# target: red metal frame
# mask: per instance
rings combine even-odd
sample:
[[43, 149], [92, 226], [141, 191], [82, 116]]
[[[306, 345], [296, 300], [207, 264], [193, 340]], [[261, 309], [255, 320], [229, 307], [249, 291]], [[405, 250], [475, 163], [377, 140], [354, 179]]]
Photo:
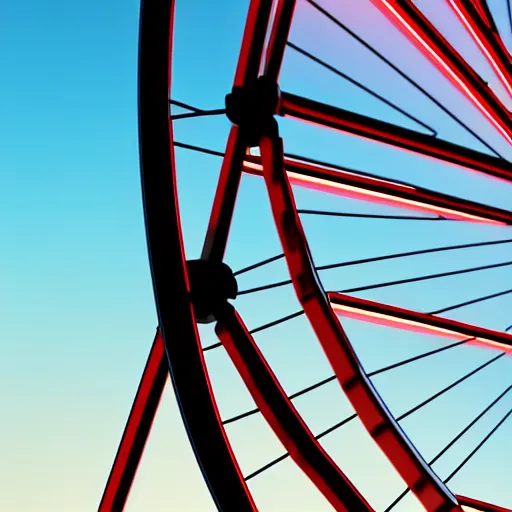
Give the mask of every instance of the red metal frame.
[[[191, 444], [215, 503], [220, 510], [255, 511], [256, 507], [241, 473], [220, 420], [203, 356], [191, 302], [176, 192], [172, 126], [168, 113], [168, 97], [170, 82], [174, 1], [142, 0], [139, 87], [139, 111], [142, 182], [148, 246], [161, 333], [155, 339], [100, 506], [100, 512], [116, 512], [123, 509], [155, 415], [165, 382], [168, 366], [180, 409]], [[276, 223], [296, 291], [342, 386], [365, 426], [425, 507], [430, 510], [461, 511], [456, 499], [427, 465], [392, 417], [364, 372], [317, 278], [284, 167], [281, 140], [264, 136], [261, 140], [261, 161]], [[219, 324], [218, 333], [268, 422], [288, 449], [294, 459], [338, 510], [372, 510], [320, 446], [295, 410], [237, 314], [233, 309]], [[280, 113], [345, 131], [512, 181], [512, 165], [508, 162], [398, 127], [285, 93], [282, 97]], [[325, 186], [333, 189], [353, 186], [358, 194], [382, 194], [392, 201], [468, 220], [511, 224], [511, 213], [418, 188], [381, 179], [373, 179], [297, 161], [286, 160], [291, 180]], [[238, 127], [233, 127], [229, 137], [202, 257], [220, 261], [224, 254], [243, 164], [246, 171], [259, 160], [248, 156]], [[250, 6], [234, 82], [234, 86], [244, 86], [256, 79], [261, 68], [264, 42], [270, 20], [272, 0], [252, 0]], [[267, 49], [264, 70], [269, 77], [277, 81], [296, 0], [277, 0], [277, 7]], [[471, 84], [489, 109], [483, 112], [510, 138], [510, 114], [504, 118], [492, 94], [485, 88]], [[416, 23], [432, 36], [428, 22], [412, 13]], [[400, 310], [410, 320], [416, 313]], [[389, 313], [392, 306], [377, 305]], [[486, 330], [485, 342], [494, 341]], [[506, 510], [496, 507], [481, 510]]]
[[277, 83], [282, 65], [288, 37], [296, 5], [296, 0], [278, 0], [276, 6], [273, 24], [268, 43], [265, 57], [264, 74], [271, 80]]
[[394, 306], [355, 297], [339, 293], [329, 292], [328, 298], [335, 312], [339, 315], [365, 321], [412, 331], [458, 339], [475, 338], [474, 344], [497, 348], [508, 351], [512, 349], [512, 335], [504, 332], [489, 329], [449, 319]]
[[512, 114], [497, 97], [487, 85], [474, 71], [460, 55], [420, 11], [411, 0], [371, 0], [374, 4], [423, 54], [431, 62], [478, 108], [508, 142], [512, 145]]
[[[309, 188], [356, 199], [389, 205], [400, 208], [436, 214], [446, 218], [481, 223], [512, 225], [512, 212], [443, 194], [423, 188], [390, 180], [364, 176], [345, 170], [317, 165], [308, 162], [285, 158], [284, 163], [290, 183]], [[260, 156], [246, 155], [243, 165], [244, 171], [254, 175], [263, 176], [263, 170]]]
[[339, 382], [364, 425], [377, 444], [387, 456], [407, 484], [427, 510], [462, 511], [455, 497], [439, 479], [417, 451], [388, 410], [362, 367], [327, 298], [322, 289], [315, 270], [284, 167], [282, 140], [277, 137], [262, 137], [260, 143], [264, 173], [274, 218], [296, 294], [322, 346]]
[[512, 62], [509, 51], [504, 44], [488, 10], [486, 3], [479, 0], [469, 1], [465, 0], [446, 0], [452, 9], [463, 24], [495, 72], [498, 78], [512, 99]]
[[130, 413], [102, 499], [99, 506], [98, 512], [105, 512], [122, 510], [127, 498], [140, 460], [156, 414], [168, 374], [168, 366], [165, 357], [164, 345], [161, 333], [157, 331]]
[[[142, 178], [147, 234], [157, 307], [173, 383], [189, 438], [214, 500], [220, 510], [256, 511], [256, 507], [241, 473], [224, 431], [210, 385], [191, 305], [188, 300], [189, 288], [185, 262], [175, 184], [172, 124], [169, 118], [167, 105], [170, 86], [174, 0], [163, 2], [143, 0], [141, 10], [139, 89], [139, 102]], [[134, 407], [136, 414], [130, 415], [102, 502], [101, 512], [123, 510], [157, 407], [145, 393], [136, 396]], [[240, 178], [241, 165], [246, 149], [236, 126], [231, 131], [202, 257], [222, 261]], [[270, 16], [272, 0], [251, 0], [234, 85], [242, 86], [257, 77]], [[279, 4], [267, 53], [268, 65], [278, 74], [296, 0], [278, 0]], [[142, 389], [151, 388], [154, 395], [160, 396], [164, 385], [158, 372], [149, 371], [144, 373], [141, 385]], [[159, 97], [155, 97], [152, 80], [167, 77], [165, 96], [166, 108], [162, 110]], [[148, 368], [161, 367], [163, 355], [157, 344], [149, 355]], [[169, 344], [165, 336], [172, 331], [183, 338], [179, 343]], [[143, 415], [145, 422], [136, 421], [138, 415]], [[176, 284], [167, 282], [176, 274]], [[167, 134], [164, 140], [155, 135]], [[166, 268], [164, 260], [167, 256], [169, 264]], [[177, 302], [174, 314], [172, 303]], [[167, 116], [163, 127], [163, 113]], [[145, 48], [142, 41], [149, 41]], [[135, 446], [131, 438], [137, 438]]]
[[[226, 247], [241, 177], [242, 162], [246, 151], [246, 145], [242, 137], [238, 126], [232, 126], [226, 148], [208, 227], [205, 239], [201, 258], [207, 260], [222, 261]], [[270, 20], [272, 0], [251, 0], [238, 63], [234, 80], [234, 86], [242, 87], [257, 79], [262, 58], [264, 42]]]
[[[202, 253], [202, 259], [218, 261], [222, 261], [226, 247], [240, 181], [242, 169], [242, 164], [247, 148], [238, 126], [233, 126], [231, 129], [224, 158]], [[256, 80], [262, 62], [264, 42], [270, 20], [270, 15], [272, 0], [252, 0], [243, 39], [239, 62], [234, 81], [234, 86], [239, 87], [245, 86]], [[277, 82], [283, 58], [287, 39], [293, 16], [296, 0], [277, 0], [276, 11], [266, 51], [265, 62], [266, 75]], [[247, 58], [248, 64], [244, 63]]]
[[369, 512], [373, 510], [347, 477], [324, 450], [293, 405], [238, 314], [231, 305], [227, 305], [218, 319], [216, 330], [218, 336], [236, 367], [263, 416], [295, 462], [311, 480], [338, 512]]
[[512, 509], [505, 508], [501, 507], [463, 496], [457, 495], [457, 499], [461, 505], [466, 507], [470, 507], [475, 510], [483, 512], [512, 512]]
[[512, 182], [512, 164], [506, 160], [488, 155], [424, 134], [319, 102], [288, 93], [283, 92], [281, 97], [280, 114], [344, 132], [413, 152], [482, 173]]
[[[238, 510], [252, 512], [257, 510], [233, 453], [222, 424], [207, 372], [192, 305], [189, 299], [190, 293], [177, 200], [172, 123], [169, 117], [168, 102], [171, 80], [172, 44], [174, 1], [143, 0], [141, 7], [139, 62], [139, 128], [141, 171], [146, 231], [157, 311], [171, 378], [186, 430], [206, 483], [219, 510]], [[119, 486], [124, 485], [124, 479], [111, 482], [108, 495], [123, 496], [115, 503], [103, 505], [102, 512], [117, 512], [123, 509], [131, 482], [120, 493]], [[142, 453], [131, 450], [126, 457], [117, 457], [112, 473], [116, 475], [129, 473], [125, 465], [129, 459], [134, 474]], [[150, 429], [142, 430], [143, 423], [134, 424], [125, 432], [121, 445], [129, 444], [129, 436], [136, 436], [143, 446]], [[136, 408], [152, 419], [157, 409], [142, 396]], [[246, 73], [253, 54], [243, 50], [238, 74]]]

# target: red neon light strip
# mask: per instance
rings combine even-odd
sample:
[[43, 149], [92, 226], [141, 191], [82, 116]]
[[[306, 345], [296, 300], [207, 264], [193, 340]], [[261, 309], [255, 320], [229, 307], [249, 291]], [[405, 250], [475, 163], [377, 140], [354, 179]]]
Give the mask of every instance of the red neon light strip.
[[499, 100], [493, 92], [440, 33], [434, 27], [414, 4], [411, 0], [371, 0], [437, 68], [481, 111], [507, 141], [512, 145], [512, 115]]
[[481, 345], [508, 351], [512, 349], [512, 335], [505, 333], [449, 319], [402, 308], [338, 293], [329, 292], [328, 297], [335, 312], [340, 315], [396, 328], [434, 335], [445, 336], [456, 339], [475, 338], [475, 343]]
[[512, 63], [508, 52], [494, 24], [490, 25], [490, 21], [487, 15], [481, 10], [482, 6], [479, 3], [480, 10], [475, 4], [470, 1], [464, 0], [447, 0], [447, 2], [460, 20], [487, 60], [512, 99]]
[[464, 509], [468, 511], [470, 510], [474, 510], [482, 512], [512, 512], [512, 509], [505, 508], [495, 505], [487, 503], [481, 501], [466, 497], [457, 495], [457, 498], [460, 504], [464, 507], [471, 507], [471, 509]]
[[299, 96], [284, 92], [281, 96], [280, 114], [365, 138], [371, 140], [410, 151], [429, 157], [506, 180], [512, 182], [512, 164], [506, 160], [488, 155], [402, 127]]
[[299, 466], [337, 511], [344, 512], [373, 512], [373, 510], [346, 476], [322, 447], [293, 405], [238, 314], [229, 304], [219, 316], [215, 331], [236, 367], [263, 416], [295, 462]]
[[160, 331], [158, 331], [152, 345], [151, 349], [122, 438], [118, 450], [99, 508], [97, 512], [113, 512], [123, 510], [126, 501], [149, 435], [163, 391], [168, 373], [168, 366], [165, 357], [163, 340]]
[[[289, 181], [293, 184], [330, 193], [416, 211], [432, 213], [448, 218], [478, 223], [505, 224], [512, 225], [512, 212], [465, 200], [425, 189], [383, 179], [362, 176], [347, 171], [324, 167], [306, 162], [286, 158], [284, 162]], [[264, 175], [260, 157], [246, 155], [243, 165], [244, 171], [259, 176]]]
[[287, 177], [284, 168], [282, 142], [278, 137], [262, 137], [260, 144], [264, 174], [275, 222], [296, 293], [342, 388], [351, 402], [364, 426], [412, 491], [427, 510], [444, 510], [448, 512], [463, 512], [454, 496], [435, 474], [406, 436], [383, 402], [375, 388], [365, 373], [351, 345], [318, 280]]

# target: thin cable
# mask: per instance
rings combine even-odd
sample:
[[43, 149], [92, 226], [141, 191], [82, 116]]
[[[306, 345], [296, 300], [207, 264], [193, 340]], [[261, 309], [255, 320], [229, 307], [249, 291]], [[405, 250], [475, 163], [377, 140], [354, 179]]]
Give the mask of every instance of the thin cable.
[[[503, 398], [509, 393], [512, 388], [512, 386], [510, 386], [504, 391], [462, 430], [429, 462], [429, 466], [431, 466], [438, 460], [460, 439], [493, 407]], [[407, 488], [386, 508], [384, 512], [390, 512], [411, 490]]]
[[[417, 411], [454, 387], [491, 364], [507, 353], [505, 351], [494, 358], [488, 361], [479, 367], [467, 374], [463, 377], [426, 400], [411, 409], [397, 418], [396, 421], [398, 422]], [[281, 461], [287, 458], [290, 454], [286, 453], [268, 463], [246, 477], [245, 478], [246, 481], [260, 474]], [[316, 436], [315, 439], [319, 439], [336, 430], [355, 419], [358, 414], [352, 414], [352, 415], [339, 422]]]
[[[440, 246], [432, 248], [386, 255], [349, 261], [323, 265], [314, 267], [318, 271], [322, 271], [330, 269], [339, 268], [393, 259], [448, 251], [496, 245], [512, 243], [512, 239], [497, 240], [464, 244], [460, 244], [448, 246]], [[289, 279], [249, 289], [240, 291], [239, 295], [247, 294], [287, 285], [291, 283], [291, 279]]]
[[306, 0], [310, 5], [343, 30], [396, 72], [409, 83], [428, 98], [452, 119], [456, 122], [480, 142], [494, 154], [503, 160], [503, 156], [473, 130], [431, 94], [382, 54], [339, 20], [319, 5], [313, 0]]
[[[307, 393], [328, 383], [333, 381], [337, 378], [333, 375], [333, 376], [326, 378], [295, 393], [291, 394], [288, 398], [292, 400], [297, 397]], [[227, 419], [222, 422], [224, 425], [235, 422], [247, 417], [255, 414], [259, 412], [259, 408], [254, 408], [238, 415]]]
[[172, 144], [176, 147], [206, 154], [219, 157], [224, 157], [224, 153], [219, 151], [217, 151], [202, 147], [194, 145], [184, 143], [176, 141]]
[[472, 428], [482, 417], [486, 415], [489, 410], [493, 407], [512, 390], [512, 385], [505, 390], [496, 398], [476, 417], [447, 444], [429, 463], [429, 465], [432, 465], [440, 459], [450, 448]]
[[[291, 159], [314, 164], [321, 166], [343, 171], [362, 176], [378, 179], [384, 179], [393, 183], [415, 188], [420, 191], [424, 189], [411, 183], [396, 179], [387, 178], [371, 173], [324, 161], [291, 153], [284, 153], [284, 157]], [[199, 146], [185, 143], [177, 141], [175, 141], [174, 146], [193, 151], [223, 158], [226, 153]]]
[[201, 112], [204, 110], [193, 106], [176, 100], [170, 99], [169, 100], [169, 104], [174, 105], [192, 112]]
[[271, 289], [291, 284], [292, 280], [290, 279], [272, 283], [239, 291], [238, 296], [254, 293]]
[[[284, 156], [289, 159], [300, 161], [351, 173], [356, 175], [388, 181], [392, 183], [415, 188], [418, 191], [428, 191], [427, 189], [405, 181], [381, 176], [376, 174], [351, 168], [337, 164], [299, 155], [292, 153], [284, 153]], [[201, 146], [194, 145], [177, 141], [174, 141], [173, 146], [192, 151], [210, 155], [222, 158], [226, 155], [224, 152], [214, 150]], [[445, 219], [449, 221], [454, 219]]]
[[352, 84], [390, 107], [429, 131], [432, 136], [436, 137], [438, 134], [436, 130], [416, 117], [397, 105], [348, 75], [295, 44], [289, 41], [288, 41], [286, 45], [305, 57], [316, 63]]
[[368, 372], [368, 377], [372, 377], [381, 373], [384, 373], [390, 370], [430, 356], [467, 343], [475, 339], [474, 337], [470, 337], [453, 343], [424, 353], [401, 361], [369, 373]]
[[398, 422], [404, 419], [417, 411], [447, 392], [463, 382], [472, 376], [476, 374], [504, 356], [505, 356], [507, 352], [501, 352], [501, 353], [484, 363], [475, 369], [466, 374], [441, 390], [428, 398], [422, 402], [396, 418]]
[[351, 293], [373, 289], [388, 287], [434, 279], [475, 272], [503, 267], [512, 265], [512, 261], [508, 261], [499, 263], [488, 265], [457, 270], [453, 271], [427, 275], [411, 278], [375, 284], [338, 291], [338, 293]]
[[304, 314], [304, 310], [301, 310], [283, 317], [253, 329], [250, 331], [250, 334], [254, 334], [275, 326], [300, 316]]
[[289, 457], [289, 453], [288, 452], [274, 459], [265, 465], [261, 467], [257, 470], [244, 477], [244, 480], [247, 481], [264, 472], [271, 468], [273, 466]]
[[[290, 314], [268, 323], [264, 324], [253, 329], [249, 331], [250, 334], [254, 334], [275, 326], [300, 316], [304, 314], [303, 309], [294, 313]], [[218, 342], [207, 346], [203, 348], [203, 351], [211, 350], [222, 346], [222, 343]]]
[[266, 259], [251, 265], [243, 268], [235, 272], [234, 271], [234, 276], [237, 276], [260, 267], [271, 263], [280, 259], [284, 258], [284, 253], [277, 255]]
[[459, 308], [478, 303], [502, 296], [512, 293], [512, 288], [507, 290], [496, 293], [484, 296], [457, 304], [433, 311], [427, 314], [435, 315], [443, 313], [454, 310]]
[[[463, 344], [475, 339], [473, 336], [472, 338], [468, 338], [440, 348], [429, 351], [381, 368], [373, 371], [367, 374], [368, 377], [372, 377], [382, 373], [384, 373], [401, 366], [406, 365], [419, 360], [444, 351]], [[292, 400], [300, 396], [310, 392], [335, 380], [337, 376], [333, 375], [329, 377], [317, 382], [290, 395], [288, 399]], [[235, 422], [259, 412], [259, 408], [255, 408], [230, 418], [222, 422], [224, 425]], [[322, 437], [325, 433], [321, 435]]]
[[192, 118], [212, 116], [220, 115], [226, 113], [226, 109], [213, 109], [215, 110], [210, 110], [195, 112], [180, 114], [174, 115], [169, 118], [172, 120], [177, 120], [187, 118]]
[[510, 28], [512, 32], [512, 4], [511, 0], [507, 0], [507, 8], [509, 20]]
[[[252, 473], [251, 473], [244, 478], [246, 482], [247, 481], [264, 472], [280, 462], [288, 458], [290, 454], [288, 452], [276, 458]], [[358, 416], [354, 414], [336, 424], [326, 430], [315, 436], [315, 439], [318, 440], [335, 430], [348, 423]]]
[[338, 263], [319, 266], [315, 268], [320, 271], [330, 269], [356, 265], [406, 257], [456, 250], [505, 244], [512, 243], [512, 239], [499, 239], [501, 240], [496, 240], [463, 244], [459, 244], [447, 246], [438, 246], [433, 248], [411, 251], [361, 259]]
[[398, 220], [407, 220], [430, 221], [451, 221], [455, 219], [449, 219], [440, 215], [435, 217], [416, 216], [394, 215], [367, 214], [359, 213], [339, 212], [318, 210], [298, 209], [297, 213], [305, 215], [332, 216], [338, 217], [361, 218], [375, 219]]
[[284, 153], [287, 158], [317, 165], [321, 167], [326, 167], [359, 175], [361, 176], [373, 178], [379, 180], [384, 180], [392, 182], [392, 183], [414, 188], [419, 191], [427, 190], [421, 187], [405, 181], [392, 178], [383, 177], [376, 174], [358, 170], [344, 166], [309, 157], [306, 157], [291, 153]]
[[464, 466], [480, 449], [504, 423], [512, 413], [512, 407], [508, 412], [488, 434], [484, 438], [475, 448], [444, 481], [444, 483], [448, 483]]

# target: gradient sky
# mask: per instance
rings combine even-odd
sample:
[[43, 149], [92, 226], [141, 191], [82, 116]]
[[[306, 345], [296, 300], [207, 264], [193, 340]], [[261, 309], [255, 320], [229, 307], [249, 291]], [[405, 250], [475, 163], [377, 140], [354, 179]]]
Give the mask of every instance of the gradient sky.
[[[97, 507], [157, 324], [145, 242], [139, 178], [136, 89], [139, 2], [135, 1], [45, 2], [5, 0], [0, 7], [1, 111], [0, 136], [1, 287], [0, 356], [0, 405], [4, 417], [0, 430], [0, 510], [27, 512], [90, 512]], [[220, 10], [212, 0], [177, 1], [173, 98], [204, 108], [220, 108], [231, 85], [248, 1], [226, 0]], [[389, 148], [282, 119], [280, 127], [288, 151], [411, 182], [510, 209], [510, 185]], [[428, 247], [510, 237], [510, 229], [455, 223], [356, 220], [305, 216], [303, 220], [315, 259], [320, 264]], [[170, 387], [168, 386], [127, 508], [128, 512], [176, 510], [207, 512], [214, 509], [191, 453]], [[481, 150], [486, 150], [410, 86], [301, 0], [289, 40], [315, 53], [435, 127], [440, 137]], [[473, 107], [397, 32], [367, 0], [321, 0], [323, 4], [415, 78], [510, 159], [512, 151]], [[507, 358], [402, 423], [405, 430], [428, 460], [510, 383], [511, 363]], [[397, 415], [496, 354], [486, 349], [462, 347], [375, 379], [376, 387]], [[323, 439], [324, 446], [378, 510], [383, 510], [404, 486], [358, 422]], [[301, 318], [256, 336], [262, 350], [290, 394], [331, 374], [307, 322]], [[282, 89], [416, 129], [421, 127], [289, 49], [283, 66]], [[508, 260], [511, 249], [506, 245], [323, 272], [325, 289], [335, 289]], [[234, 270], [281, 252], [261, 179], [247, 175], [243, 180], [226, 258]], [[363, 297], [427, 311], [511, 287], [512, 270], [508, 267], [487, 272], [362, 293]], [[218, 176], [220, 159], [177, 149], [178, 178], [187, 256], [198, 257]], [[449, 485], [454, 491], [512, 507], [508, 478], [512, 456], [510, 420]], [[343, 324], [368, 371], [447, 343], [443, 340], [348, 320]], [[319, 494], [288, 460], [250, 482], [261, 510], [329, 511]], [[227, 429], [245, 475], [284, 451], [257, 414]], [[222, 348], [206, 356], [223, 418], [251, 408], [253, 404]], [[417, 3], [487, 81], [502, 95], [489, 67], [442, 0], [421, 0]], [[333, 383], [295, 402], [315, 434], [351, 414], [351, 406]], [[299, 309], [290, 286], [239, 298], [236, 303], [250, 329]], [[176, 140], [222, 150], [229, 125], [224, 116], [176, 123]], [[445, 478], [510, 407], [509, 395], [433, 468]], [[447, 316], [501, 330], [511, 324], [512, 297], [508, 296], [451, 313]], [[299, 207], [355, 212], [402, 213], [392, 209], [296, 189]], [[240, 289], [288, 277], [281, 261], [240, 278]], [[508, 45], [512, 45], [504, 0], [488, 1]], [[396, 512], [420, 510], [414, 500], [406, 498]], [[211, 326], [200, 329], [205, 345], [215, 341]]]

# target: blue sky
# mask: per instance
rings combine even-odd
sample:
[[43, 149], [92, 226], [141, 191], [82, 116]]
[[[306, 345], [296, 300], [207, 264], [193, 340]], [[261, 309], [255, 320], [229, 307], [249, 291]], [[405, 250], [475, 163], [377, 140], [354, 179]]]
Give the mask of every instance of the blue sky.
[[[28, 512], [92, 511], [97, 506], [154, 333], [156, 320], [145, 242], [139, 176], [136, 105], [138, 2], [23, 2], [6, 1], [0, 6], [1, 88], [0, 158], [1, 278], [0, 366], [2, 421], [0, 444], [1, 510]], [[221, 108], [233, 75], [248, 2], [226, 1], [222, 11], [208, 0], [177, 2], [173, 98], [204, 108]], [[400, 179], [505, 208], [510, 206], [511, 186], [415, 156], [284, 119], [280, 123], [287, 150]], [[453, 223], [416, 223], [306, 217], [303, 222], [318, 264], [434, 246], [510, 237], [510, 229]], [[208, 512], [212, 507], [188, 446], [171, 390], [167, 390], [128, 508], [129, 512], [173, 509]], [[482, 150], [481, 146], [419, 94], [300, 0], [290, 39], [368, 85], [438, 129], [441, 137]], [[509, 159], [512, 152], [486, 122], [368, 2], [322, 0], [325, 5], [435, 94]], [[511, 364], [507, 359], [406, 422], [404, 428], [428, 459], [506, 386]], [[325, 439], [325, 446], [379, 511], [401, 491], [403, 485], [357, 422]], [[259, 344], [289, 393], [330, 375], [330, 370], [304, 318], [258, 335]], [[495, 354], [485, 350], [466, 348], [374, 380], [396, 415]], [[236, 269], [280, 252], [262, 180], [247, 175], [242, 184], [226, 260]], [[282, 89], [416, 129], [412, 122], [289, 50], [283, 68]], [[326, 272], [321, 275], [328, 290], [507, 260], [511, 255], [508, 245]], [[426, 311], [510, 287], [510, 267], [438, 281], [366, 292], [360, 296]], [[198, 257], [221, 163], [218, 158], [177, 150], [177, 169], [187, 255]], [[505, 479], [507, 461], [512, 459], [509, 422], [451, 483], [455, 491], [512, 506]], [[347, 320], [344, 324], [366, 368], [371, 370], [447, 342]], [[320, 496], [289, 461], [250, 482], [262, 510], [323, 510]], [[257, 415], [227, 429], [245, 474], [284, 451]], [[234, 415], [253, 405], [224, 351], [210, 351], [207, 360], [223, 417]], [[250, 328], [298, 309], [290, 286], [240, 298], [236, 303]], [[334, 384], [295, 404], [316, 433], [351, 413], [351, 407]], [[419, 5], [482, 75], [491, 78], [487, 65], [441, 0], [420, 0]], [[222, 150], [230, 124], [223, 117], [181, 121], [176, 126], [175, 139]], [[450, 317], [502, 330], [510, 323], [510, 296], [452, 312]], [[434, 468], [445, 477], [512, 404], [509, 396]], [[296, 189], [299, 207], [358, 212], [389, 213], [395, 210]], [[241, 289], [287, 277], [282, 260], [239, 279]], [[505, 1], [488, 2], [510, 44], [510, 30], [504, 25]], [[210, 326], [201, 330], [204, 343], [215, 342]], [[415, 510], [413, 502], [404, 500], [402, 510]]]

